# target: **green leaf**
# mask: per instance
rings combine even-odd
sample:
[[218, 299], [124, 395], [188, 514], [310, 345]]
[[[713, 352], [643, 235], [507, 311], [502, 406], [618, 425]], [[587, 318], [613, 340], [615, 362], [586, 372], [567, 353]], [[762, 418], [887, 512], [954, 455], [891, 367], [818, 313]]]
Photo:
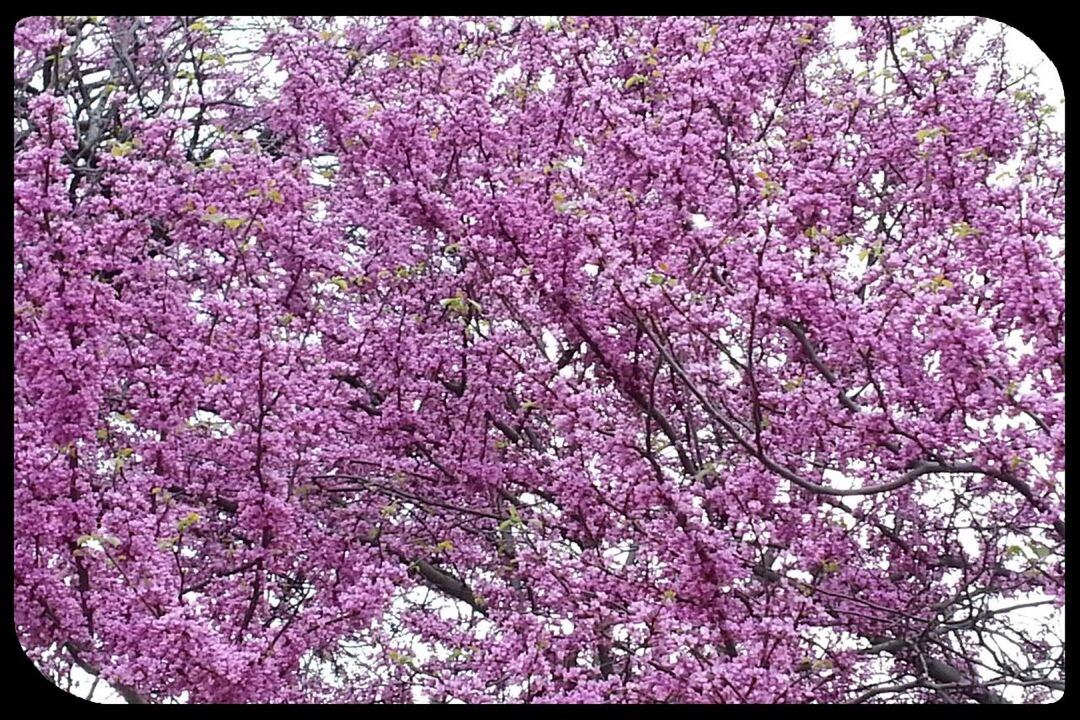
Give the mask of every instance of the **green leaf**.
[[871, 256], [875, 258], [880, 257], [883, 251], [883, 247], [881, 241], [877, 241], [875, 245], [869, 248], [863, 248], [858, 254], [858, 260], [863, 261], [868, 260]]
[[227, 229], [231, 230], [235, 230], [244, 225], [246, 221], [244, 218], [234, 217], [229, 217], [224, 220], [224, 224]]
[[916, 138], [919, 143], [922, 143], [926, 140], [935, 138], [945, 133], [945, 129], [938, 127], [934, 128], [930, 128], [920, 129], [916, 134]]
[[710, 476], [717, 476], [716, 467], [714, 463], [707, 463], [702, 469], [695, 473], [694, 477], [696, 480], [700, 480]]
[[201, 518], [199, 514], [193, 511], [191, 511], [177, 522], [177, 527], [180, 532], [183, 532], [198, 522]]
[[952, 229], [954, 234], [959, 238], [965, 238], [971, 235], [980, 235], [982, 231], [970, 226], [966, 221], [954, 224]]
[[566, 204], [566, 196], [561, 192], [556, 192], [553, 196], [553, 205], [556, 211], [560, 213], [566, 212], [567, 209]]
[[412, 658], [407, 655], [392, 650], [388, 654], [389, 659], [396, 664], [412, 665], [413, 661]]
[[648, 78], [646, 76], [639, 74], [635, 74], [627, 78], [624, 84], [624, 89], [630, 89], [634, 87], [648, 82]]
[[931, 280], [930, 285], [931, 288], [936, 291], [953, 287], [954, 283], [943, 275], [939, 273]]
[[457, 314], [463, 315], [467, 313], [468, 306], [463, 297], [456, 296], [451, 298], [447, 298], [440, 300], [441, 307]]
[[1029, 543], [1029, 547], [1039, 560], [1045, 559], [1053, 551], [1048, 547], [1040, 543], [1034, 541]]

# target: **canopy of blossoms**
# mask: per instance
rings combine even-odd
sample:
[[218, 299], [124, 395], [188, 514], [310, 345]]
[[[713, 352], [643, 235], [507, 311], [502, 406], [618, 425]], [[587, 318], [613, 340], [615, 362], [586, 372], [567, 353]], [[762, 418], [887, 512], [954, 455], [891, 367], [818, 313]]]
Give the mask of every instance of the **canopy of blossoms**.
[[15, 623], [22, 646], [43, 674], [56, 679], [76, 669], [100, 678], [128, 702], [1041, 702], [1063, 689], [1063, 649], [1053, 621], [1064, 601], [1064, 145], [1039, 86], [1005, 51], [1005, 29], [985, 21], [854, 17], [844, 40], [833, 18], [218, 18], [26, 18], [15, 27], [14, 280]]

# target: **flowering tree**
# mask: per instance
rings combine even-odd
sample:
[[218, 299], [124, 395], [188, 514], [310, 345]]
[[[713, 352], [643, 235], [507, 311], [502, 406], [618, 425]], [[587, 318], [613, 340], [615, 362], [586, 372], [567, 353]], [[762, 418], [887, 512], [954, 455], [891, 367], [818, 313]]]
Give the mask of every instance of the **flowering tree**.
[[856, 18], [845, 41], [831, 18], [287, 19], [37, 17], [15, 28], [15, 610], [19, 638], [38, 668], [54, 678], [81, 667], [131, 702], [994, 702], [1047, 700], [1063, 687], [1063, 650], [1053, 622], [1064, 600], [1063, 144], [1031, 75], [1009, 61], [1002, 27], [914, 18]]

